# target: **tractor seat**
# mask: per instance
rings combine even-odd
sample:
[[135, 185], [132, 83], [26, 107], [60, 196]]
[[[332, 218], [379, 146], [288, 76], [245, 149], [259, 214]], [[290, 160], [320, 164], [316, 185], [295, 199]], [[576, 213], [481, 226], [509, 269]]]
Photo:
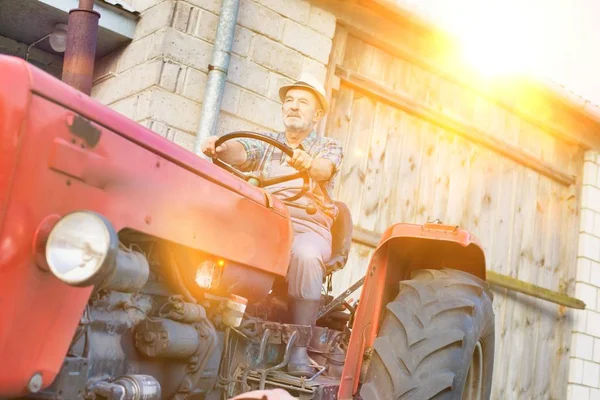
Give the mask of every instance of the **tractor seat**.
[[333, 224], [331, 229], [332, 239], [332, 252], [329, 261], [325, 264], [326, 272], [325, 276], [332, 274], [334, 272], [343, 268], [347, 262], [352, 241], [352, 232], [353, 228], [352, 217], [349, 209], [343, 202], [334, 201], [339, 211], [338, 215]]

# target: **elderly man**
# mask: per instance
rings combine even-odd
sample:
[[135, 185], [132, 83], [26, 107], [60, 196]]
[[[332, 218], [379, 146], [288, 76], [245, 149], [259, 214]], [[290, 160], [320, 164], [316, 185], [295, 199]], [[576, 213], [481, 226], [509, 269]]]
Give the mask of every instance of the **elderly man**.
[[[292, 324], [303, 325], [314, 325], [319, 308], [324, 269], [324, 263], [328, 261], [331, 255], [331, 227], [338, 211], [330, 196], [333, 185], [333, 180], [339, 170], [344, 155], [340, 143], [332, 139], [318, 136], [314, 128], [327, 112], [329, 107], [323, 86], [312, 75], [304, 74], [294, 83], [280, 88], [279, 95], [282, 102], [282, 115], [285, 131], [280, 133], [269, 133], [268, 135], [286, 144], [295, 150], [293, 156], [290, 160], [278, 150], [255, 141], [242, 139], [237, 141], [230, 141], [216, 148], [215, 143], [217, 137], [210, 137], [203, 143], [202, 150], [205, 155], [219, 159], [242, 170], [255, 170], [266, 155], [266, 164], [261, 168], [266, 168], [270, 177], [298, 171], [307, 171], [313, 182], [311, 194], [316, 204], [317, 212], [309, 215], [304, 208], [288, 207], [294, 229], [294, 237], [290, 265], [287, 278], [289, 299], [288, 307]], [[294, 347], [288, 365], [288, 372], [297, 375], [305, 375], [311, 372], [306, 347]], [[285, 182], [279, 187], [270, 190], [281, 190], [286, 193], [286, 184], [290, 192], [299, 184], [292, 182]], [[305, 197], [296, 201], [302, 205], [307, 206], [310, 200]]]

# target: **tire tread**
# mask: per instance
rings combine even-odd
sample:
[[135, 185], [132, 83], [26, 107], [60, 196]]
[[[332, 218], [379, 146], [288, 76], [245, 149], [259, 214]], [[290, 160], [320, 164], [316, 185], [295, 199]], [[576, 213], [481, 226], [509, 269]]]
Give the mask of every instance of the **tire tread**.
[[[463, 320], [473, 320], [477, 306], [476, 302], [490, 302], [489, 309], [491, 309], [491, 294], [486, 283], [464, 272], [453, 270], [419, 270], [412, 280], [401, 282], [399, 295], [386, 306], [386, 315], [381, 325], [380, 334], [374, 341], [373, 359], [360, 393], [363, 400], [388, 400], [390, 395], [399, 400], [417, 399], [421, 400], [441, 397], [454, 399], [453, 388], [456, 383], [456, 373], [442, 362], [439, 370], [431, 370], [431, 363], [424, 367], [425, 360], [443, 356], [445, 348], [450, 351], [465, 347], [465, 341], [469, 332], [459, 327], [444, 327], [444, 316], [456, 315]], [[482, 326], [487, 326], [490, 321], [483, 321]], [[493, 325], [493, 311], [491, 321]]]

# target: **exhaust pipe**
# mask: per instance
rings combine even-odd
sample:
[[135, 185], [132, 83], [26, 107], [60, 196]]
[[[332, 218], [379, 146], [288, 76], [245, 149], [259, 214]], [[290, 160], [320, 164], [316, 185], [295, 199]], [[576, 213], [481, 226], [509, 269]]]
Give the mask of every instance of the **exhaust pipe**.
[[100, 13], [93, 10], [94, 0], [79, 0], [79, 7], [75, 9], [70, 10], [67, 33], [67, 42], [63, 64], [62, 80], [66, 83], [89, 96], [91, 92], [95, 58], [97, 37], [99, 23]]

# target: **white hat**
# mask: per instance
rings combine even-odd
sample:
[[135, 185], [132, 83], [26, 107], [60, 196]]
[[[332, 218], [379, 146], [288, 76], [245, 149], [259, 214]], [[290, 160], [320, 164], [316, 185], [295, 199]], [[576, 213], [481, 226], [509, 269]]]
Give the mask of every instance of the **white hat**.
[[297, 81], [289, 85], [282, 86], [279, 90], [279, 96], [283, 104], [287, 91], [292, 88], [306, 88], [311, 90], [318, 98], [323, 108], [325, 115], [329, 110], [329, 106], [328, 102], [326, 98], [326, 93], [323, 85], [312, 75], [307, 73], [303, 73]]

